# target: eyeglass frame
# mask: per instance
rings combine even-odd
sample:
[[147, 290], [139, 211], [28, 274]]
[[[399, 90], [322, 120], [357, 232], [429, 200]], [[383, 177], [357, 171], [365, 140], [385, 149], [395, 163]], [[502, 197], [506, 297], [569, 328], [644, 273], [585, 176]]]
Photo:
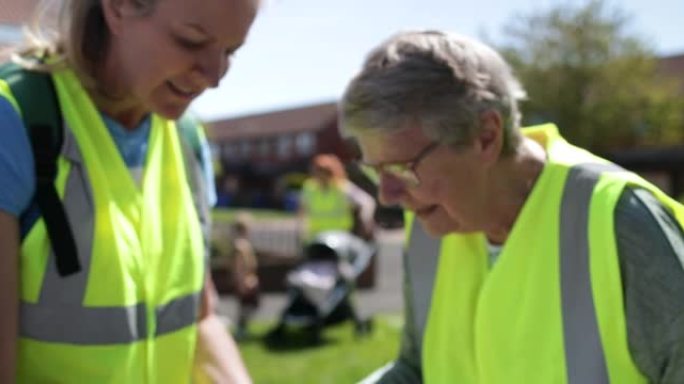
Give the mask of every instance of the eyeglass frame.
[[411, 159], [406, 161], [393, 162], [376, 164], [367, 163], [363, 161], [359, 161], [360, 166], [371, 172], [374, 172], [377, 177], [378, 183], [381, 175], [384, 174], [390, 175], [411, 188], [417, 188], [420, 184], [420, 179], [417, 173], [416, 169], [425, 158], [441, 145], [441, 143], [433, 141], [418, 152], [418, 154]]

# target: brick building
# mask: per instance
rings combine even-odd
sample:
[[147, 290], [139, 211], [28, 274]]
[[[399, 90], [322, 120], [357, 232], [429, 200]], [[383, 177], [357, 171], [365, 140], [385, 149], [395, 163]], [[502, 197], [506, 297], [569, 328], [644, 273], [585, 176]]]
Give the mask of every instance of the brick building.
[[[208, 134], [221, 169], [218, 181], [219, 191], [224, 185], [226, 189], [237, 188], [240, 192], [235, 205], [280, 208], [282, 196], [278, 194], [289, 187], [297, 187], [306, 175], [309, 162], [314, 155], [320, 153], [334, 153], [347, 163], [354, 155], [354, 148], [341, 138], [337, 130], [336, 103], [327, 103], [260, 114], [208, 123]], [[231, 183], [238, 183], [239, 187], [227, 185]]]

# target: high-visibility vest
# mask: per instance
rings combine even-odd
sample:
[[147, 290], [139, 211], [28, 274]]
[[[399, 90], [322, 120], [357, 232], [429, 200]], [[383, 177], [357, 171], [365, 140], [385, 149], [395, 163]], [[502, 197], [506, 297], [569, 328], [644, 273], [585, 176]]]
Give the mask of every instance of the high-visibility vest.
[[328, 188], [324, 188], [317, 182], [313, 180], [307, 180], [303, 186], [303, 194], [307, 200], [307, 215], [309, 239], [313, 238], [317, 233], [330, 230], [343, 230], [348, 231], [352, 229], [353, 223], [352, 208], [342, 187], [334, 184]]
[[614, 209], [626, 185], [648, 189], [672, 212], [679, 223], [684, 223], [684, 208], [643, 179], [564, 141], [553, 124], [524, 129], [523, 133], [546, 147], [548, 161], [518, 217], [496, 263], [490, 269], [484, 234], [450, 234], [437, 241], [428, 237], [420, 225], [408, 220], [407, 278], [412, 288], [410, 315], [416, 328], [417, 340], [420, 346], [424, 382], [429, 384], [442, 383], [646, 383], [629, 353], [620, 271], [613, 224]]
[[[63, 69], [52, 75], [66, 126], [64, 145], [58, 161], [58, 172], [55, 183], [74, 233], [82, 271], [64, 278], [57, 274], [43, 219], [35, 223], [21, 244], [20, 331], [18, 358], [18, 381], [22, 383], [55, 382], [62, 383], [186, 383], [190, 381], [196, 340], [196, 324], [204, 273], [204, 255], [202, 233], [185, 172], [182, 152], [175, 124], [153, 114], [144, 175], [141, 186], [136, 185], [95, 107], [73, 72]], [[6, 84], [0, 80], [0, 94], [16, 104]]]

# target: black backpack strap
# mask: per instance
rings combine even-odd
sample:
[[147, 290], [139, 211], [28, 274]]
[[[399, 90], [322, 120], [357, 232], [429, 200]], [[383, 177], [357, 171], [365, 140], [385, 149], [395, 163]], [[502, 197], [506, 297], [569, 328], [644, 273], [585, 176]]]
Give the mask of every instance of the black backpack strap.
[[23, 120], [29, 135], [34, 157], [36, 177], [37, 181], [35, 199], [45, 223], [55, 257], [57, 270], [62, 277], [77, 273], [81, 269], [72, 230], [65, 211], [54, 184], [57, 174], [57, 162], [63, 142], [63, 123], [53, 83], [49, 74], [26, 70], [15, 64], [9, 63], [0, 67], [0, 76], [6, 80], [20, 108]]

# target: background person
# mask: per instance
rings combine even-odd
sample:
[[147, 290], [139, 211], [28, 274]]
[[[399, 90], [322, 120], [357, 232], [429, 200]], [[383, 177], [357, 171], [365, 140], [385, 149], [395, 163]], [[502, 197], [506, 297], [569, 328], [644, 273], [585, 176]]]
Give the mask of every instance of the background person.
[[[229, 67], [234, 53], [244, 42], [258, 8], [257, 0], [206, 0], [199, 2], [180, 0], [62, 0], [51, 13], [47, 2], [40, 7], [40, 16], [29, 47], [14, 58], [30, 71], [48, 71], [60, 112], [58, 123], [60, 148], [54, 177], [41, 180], [34, 172], [34, 157], [51, 150], [49, 142], [30, 141], [23, 122], [42, 107], [34, 103], [22, 103], [16, 89], [30, 87], [27, 73], [6, 65], [0, 83], [0, 238], [0, 378], [0, 382], [49, 382], [188, 383], [196, 355], [196, 382], [250, 382], [236, 347], [211, 309], [211, 282], [205, 269], [205, 251], [200, 223], [201, 205], [192, 199], [209, 198], [188, 187], [195, 160], [182, 155], [184, 143], [174, 121], [180, 118], [192, 100], [208, 88], [216, 86]], [[73, 233], [76, 252], [58, 253], [69, 258], [69, 268], [63, 269], [51, 250], [65, 237], [48, 235], [56, 226], [45, 224], [44, 217], [57, 206], [63, 206], [67, 216], [61, 226]], [[53, 185], [59, 191], [53, 195], [55, 204], [36, 209], [42, 198], [35, 193]], [[28, 89], [29, 94], [44, 95], [44, 89]], [[59, 15], [54, 28], [48, 28], [52, 15]], [[45, 165], [38, 160], [35, 170], [40, 173]]]
[[310, 240], [323, 231], [335, 230], [349, 231], [366, 240], [372, 239], [374, 227], [373, 218], [375, 207], [375, 201], [364, 191], [349, 180], [340, 159], [336, 155], [330, 154], [319, 154], [312, 159], [310, 169], [311, 176], [305, 181], [301, 192], [299, 214], [300, 220], [305, 221], [306, 240]]
[[684, 382], [684, 260], [683, 207], [647, 181], [563, 140], [553, 123], [520, 130], [518, 103], [526, 94], [504, 60], [493, 49], [471, 38], [439, 31], [400, 32], [371, 51], [360, 72], [350, 83], [341, 102], [341, 129], [358, 139], [365, 163], [379, 173], [379, 199], [384, 204], [399, 204], [409, 212], [405, 266], [406, 323], [399, 359], [368, 378], [367, 382], [398, 383], [416, 382], [437, 383], [669, 383]]
[[241, 214], [237, 216], [233, 225], [232, 238], [232, 250], [230, 259], [231, 263], [231, 277], [238, 302], [238, 320], [235, 334], [238, 339], [247, 336], [248, 326], [248, 322], [256, 309], [258, 309], [260, 296], [258, 272], [258, 261], [249, 237], [249, 230], [251, 221], [251, 217], [247, 214]]

